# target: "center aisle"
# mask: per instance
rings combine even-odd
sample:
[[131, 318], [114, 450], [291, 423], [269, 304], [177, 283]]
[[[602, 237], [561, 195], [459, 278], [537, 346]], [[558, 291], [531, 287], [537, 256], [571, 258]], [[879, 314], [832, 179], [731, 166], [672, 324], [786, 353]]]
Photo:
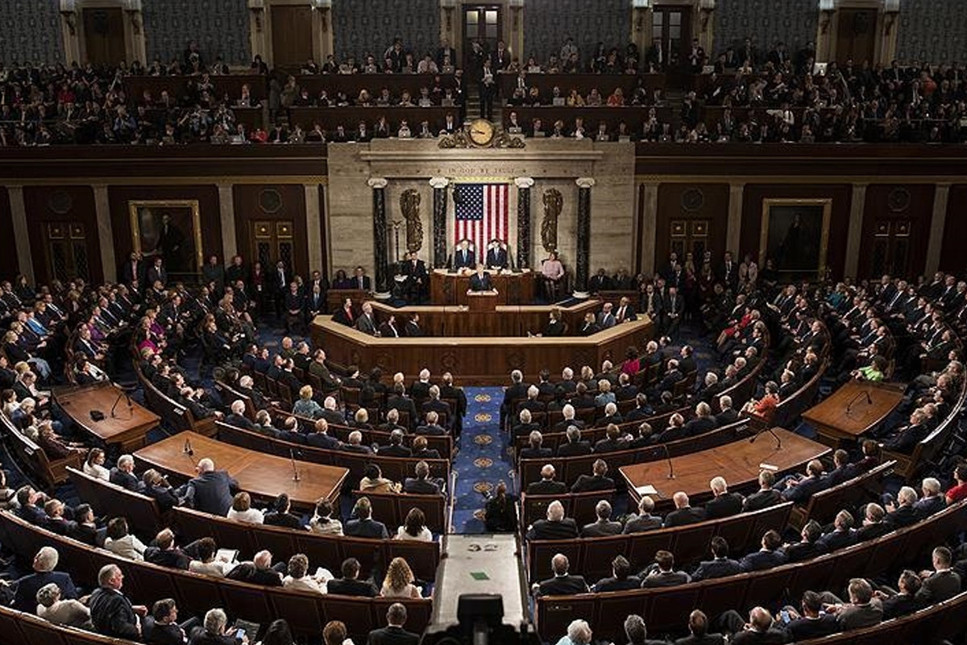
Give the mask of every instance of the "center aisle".
[[478, 534], [484, 532], [483, 511], [486, 502], [485, 494], [491, 493], [501, 479], [507, 484], [509, 492], [516, 492], [516, 485], [509, 477], [513, 464], [507, 453], [508, 444], [506, 435], [499, 430], [499, 411], [503, 396], [503, 387], [465, 387], [468, 401], [467, 411], [461, 436], [457, 444], [459, 452], [452, 462], [452, 470], [458, 474], [455, 490], [455, 507], [453, 521], [453, 532], [460, 534]]

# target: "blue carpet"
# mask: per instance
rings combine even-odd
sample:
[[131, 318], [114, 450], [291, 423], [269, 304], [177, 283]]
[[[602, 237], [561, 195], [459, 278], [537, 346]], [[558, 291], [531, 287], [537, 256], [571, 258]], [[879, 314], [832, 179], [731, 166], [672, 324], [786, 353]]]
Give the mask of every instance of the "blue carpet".
[[485, 496], [494, 490], [500, 480], [507, 484], [509, 494], [517, 492], [510, 475], [513, 471], [513, 464], [508, 455], [508, 437], [499, 429], [499, 410], [503, 397], [503, 389], [499, 387], [467, 387], [468, 408], [461, 436], [458, 442], [458, 453], [452, 461], [452, 470], [458, 474], [454, 496], [455, 504], [453, 522], [454, 533], [483, 533], [485, 529], [482, 510], [485, 504]]

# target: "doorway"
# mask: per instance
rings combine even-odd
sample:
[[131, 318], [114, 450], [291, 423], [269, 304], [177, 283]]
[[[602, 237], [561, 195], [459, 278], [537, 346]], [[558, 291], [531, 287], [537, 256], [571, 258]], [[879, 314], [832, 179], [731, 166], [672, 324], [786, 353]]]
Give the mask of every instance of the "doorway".
[[82, 13], [84, 34], [84, 42], [87, 61], [97, 65], [116, 65], [126, 58], [123, 10], [119, 7], [107, 7], [105, 8], [85, 8]]
[[[476, 78], [481, 74], [483, 58], [497, 49], [497, 43], [501, 40], [502, 28], [502, 11], [500, 5], [482, 4], [464, 4], [463, 8], [462, 25], [462, 36], [464, 65], [470, 74], [469, 78]], [[479, 42], [481, 47], [476, 49], [473, 45], [474, 42]]]
[[856, 67], [860, 67], [864, 62], [874, 63], [876, 39], [877, 10], [870, 9], [842, 8], [838, 12], [838, 22], [836, 38], [836, 59], [841, 65], [852, 59]]
[[274, 67], [296, 67], [300, 66], [313, 57], [312, 27], [313, 23], [313, 9], [308, 5], [273, 5], [271, 7], [271, 23], [273, 62]]

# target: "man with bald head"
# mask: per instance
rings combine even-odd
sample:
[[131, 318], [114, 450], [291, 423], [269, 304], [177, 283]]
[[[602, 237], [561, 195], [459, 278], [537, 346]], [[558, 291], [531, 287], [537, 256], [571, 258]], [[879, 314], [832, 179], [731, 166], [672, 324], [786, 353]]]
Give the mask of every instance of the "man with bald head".
[[541, 470], [541, 480], [537, 482], [533, 482], [529, 484], [526, 490], [526, 495], [556, 495], [565, 494], [567, 490], [566, 484], [555, 480], [556, 472], [555, 467], [551, 464], [545, 464]]
[[551, 559], [551, 568], [555, 576], [534, 585], [534, 591], [537, 596], [552, 595], [565, 595], [583, 593], [588, 592], [588, 586], [583, 576], [569, 574], [569, 560], [565, 555], [558, 553]]
[[564, 508], [560, 501], [555, 501], [547, 506], [546, 519], [536, 521], [527, 532], [525, 537], [529, 540], [569, 539], [578, 537], [578, 528], [574, 519], [565, 518]]
[[691, 507], [688, 496], [684, 491], [680, 491], [673, 494], [673, 499], [676, 509], [667, 514], [664, 524], [665, 528], [685, 525], [702, 521], [707, 518], [704, 509]]
[[730, 642], [733, 645], [778, 645], [785, 642], [785, 635], [782, 631], [772, 628], [773, 622], [771, 614], [766, 608], [756, 606], [750, 612], [748, 622], [743, 624], [740, 616], [736, 613], [731, 611], [724, 615], [722, 620], [726, 621], [726, 616], [730, 616], [734, 620], [729, 620], [729, 624], [735, 631]]
[[186, 500], [192, 508], [199, 511], [221, 516], [225, 516], [232, 503], [234, 493], [238, 491], [238, 482], [223, 470], [215, 470], [215, 465], [213, 459], [205, 458], [199, 461], [196, 467], [197, 476], [189, 481], [186, 488]]

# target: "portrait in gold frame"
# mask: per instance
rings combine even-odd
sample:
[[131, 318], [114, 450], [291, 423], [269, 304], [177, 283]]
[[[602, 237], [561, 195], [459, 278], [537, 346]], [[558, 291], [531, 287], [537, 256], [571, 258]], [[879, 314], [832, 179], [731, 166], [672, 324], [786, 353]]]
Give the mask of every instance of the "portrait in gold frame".
[[197, 274], [204, 263], [202, 244], [199, 201], [195, 200], [133, 200], [128, 203], [134, 251], [143, 254], [148, 263], [158, 256], [163, 258], [169, 274]]
[[799, 279], [806, 278], [820, 278], [826, 274], [830, 223], [832, 207], [832, 198], [791, 199], [763, 199], [760, 229], [759, 266], [765, 267], [767, 258], [774, 262], [774, 269], [787, 278]]

